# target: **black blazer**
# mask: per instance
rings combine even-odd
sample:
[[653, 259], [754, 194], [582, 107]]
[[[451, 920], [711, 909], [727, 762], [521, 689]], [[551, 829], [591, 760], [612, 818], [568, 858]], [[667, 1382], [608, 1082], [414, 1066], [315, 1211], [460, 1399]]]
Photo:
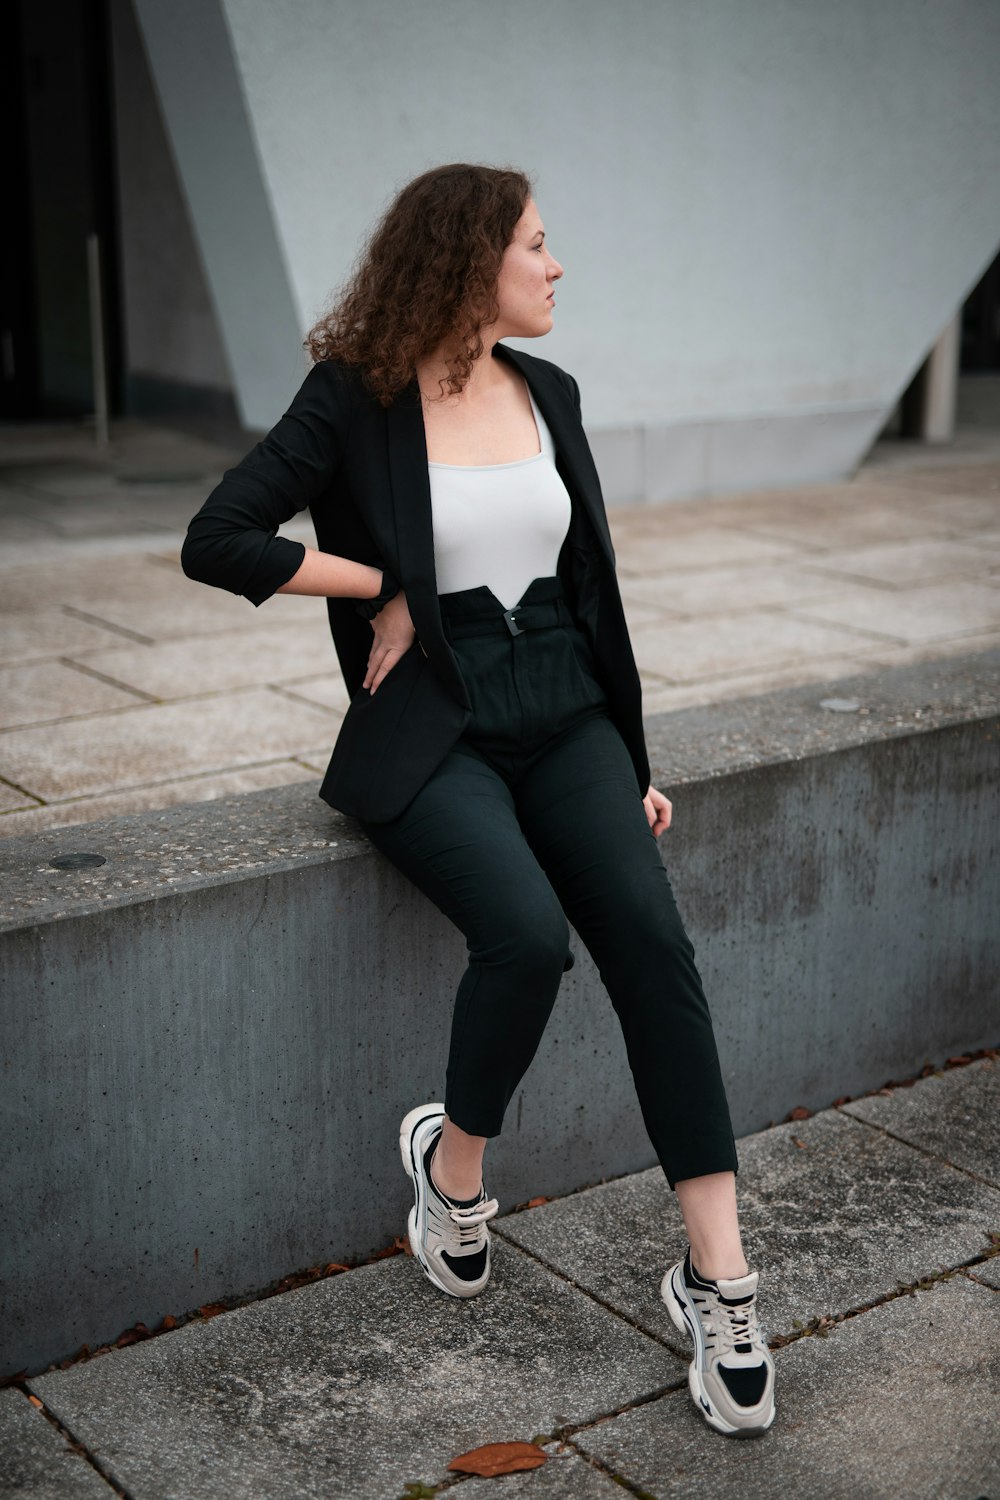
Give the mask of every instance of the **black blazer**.
[[[415, 380], [386, 409], [366, 390], [356, 368], [325, 360], [313, 366], [284, 416], [235, 468], [229, 469], [190, 524], [180, 560], [187, 576], [244, 595], [258, 606], [296, 573], [304, 554], [303, 544], [275, 535], [278, 527], [309, 506], [320, 550], [387, 569], [404, 588], [417, 639], [372, 695], [362, 688], [373, 632], [350, 598], [327, 599], [331, 630], [350, 700], [319, 795], [335, 808], [368, 822], [387, 821], [402, 811], [440, 763], [471, 718], [470, 702], [458, 663], [443, 632], [435, 577], [430, 484], [419, 388]], [[557, 467], [571, 497], [573, 517], [556, 566], [572, 610], [590, 641], [598, 675], [608, 697], [610, 713], [631, 755], [642, 796], [650, 785], [639, 682], [615, 574], [615, 561], [599, 480], [581, 421], [579, 390], [574, 378], [549, 361], [497, 344], [493, 353], [521, 371], [553, 435]]]

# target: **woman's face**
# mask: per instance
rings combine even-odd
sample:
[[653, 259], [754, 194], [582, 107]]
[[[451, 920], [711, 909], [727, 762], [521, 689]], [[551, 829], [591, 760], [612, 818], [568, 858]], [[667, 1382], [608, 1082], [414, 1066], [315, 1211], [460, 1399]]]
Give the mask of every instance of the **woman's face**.
[[563, 273], [563, 269], [546, 247], [542, 222], [533, 199], [529, 199], [504, 255], [497, 285], [499, 312], [495, 331], [496, 337], [535, 337], [550, 332], [553, 323], [554, 283]]

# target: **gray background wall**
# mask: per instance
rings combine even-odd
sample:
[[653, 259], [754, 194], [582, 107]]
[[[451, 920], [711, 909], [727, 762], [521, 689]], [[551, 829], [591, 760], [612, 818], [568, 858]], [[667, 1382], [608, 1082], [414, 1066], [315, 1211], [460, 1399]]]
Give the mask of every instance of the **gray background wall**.
[[537, 197], [554, 251], [566, 266], [553, 333], [532, 348], [572, 370], [582, 383], [586, 417], [611, 499], [660, 498], [670, 493], [845, 473], [867, 448], [916, 367], [996, 251], [1000, 232], [1000, 10], [991, 0], [895, 0], [890, 4], [717, 0], [625, 0], [613, 10], [587, 0], [438, 2], [432, 9], [364, 0], [135, 0], [246, 422], [271, 426], [302, 371], [293, 345], [347, 272], [366, 228], [406, 179], [435, 162], [458, 158], [516, 162], [537, 175]]

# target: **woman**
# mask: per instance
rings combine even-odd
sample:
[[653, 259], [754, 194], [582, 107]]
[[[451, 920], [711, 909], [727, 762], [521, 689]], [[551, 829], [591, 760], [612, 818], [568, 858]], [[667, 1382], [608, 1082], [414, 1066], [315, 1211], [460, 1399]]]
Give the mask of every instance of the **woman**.
[[[582, 426], [577, 382], [556, 366], [498, 342], [547, 334], [562, 268], [550, 252], [529, 180], [518, 171], [455, 163], [422, 174], [401, 191], [374, 232], [350, 285], [306, 342], [315, 362], [284, 418], [217, 487], [191, 524], [181, 560], [187, 575], [262, 602], [276, 592], [323, 596], [351, 701], [320, 794], [333, 806], [360, 819], [371, 841], [459, 926], [470, 957], [456, 996], [444, 1102], [417, 1106], [402, 1121], [399, 1146], [416, 1195], [408, 1226], [412, 1251], [435, 1287], [460, 1298], [481, 1293], [490, 1276], [489, 1220], [499, 1207], [483, 1188], [482, 1155], [538, 1045], [569, 956], [567, 917], [594, 958], [620, 1020], [646, 1127], [683, 1215], [690, 1245], [660, 1287], [673, 1322], [695, 1342], [688, 1383], [699, 1410], [716, 1430], [750, 1436], [773, 1421], [773, 1362], [756, 1319], [757, 1280], [743, 1256], [735, 1198], [736, 1151], [709, 1010], [655, 840], [671, 823], [671, 802], [649, 783], [638, 678], [625, 624], [602, 497]], [[309, 504], [319, 549], [276, 536], [277, 526]]]

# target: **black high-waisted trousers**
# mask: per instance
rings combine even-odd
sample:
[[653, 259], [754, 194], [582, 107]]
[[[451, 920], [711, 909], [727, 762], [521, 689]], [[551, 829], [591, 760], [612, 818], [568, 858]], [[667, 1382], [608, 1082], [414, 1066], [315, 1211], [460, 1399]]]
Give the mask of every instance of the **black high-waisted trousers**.
[[472, 1135], [498, 1136], [507, 1106], [534, 1055], [553, 1006], [569, 949], [568, 919], [593, 958], [619, 1018], [646, 1128], [671, 1188], [681, 1179], [739, 1167], [713, 1027], [693, 953], [644, 810], [631, 756], [607, 712], [606, 698], [593, 673], [589, 644], [570, 614], [557, 577], [534, 579], [508, 622], [499, 599], [485, 586], [439, 596], [444, 625], [470, 693], [474, 715], [462, 737], [404, 812], [390, 822], [363, 825], [371, 841], [458, 926], [467, 940], [469, 963], [456, 992], [444, 1104], [451, 1121]]

